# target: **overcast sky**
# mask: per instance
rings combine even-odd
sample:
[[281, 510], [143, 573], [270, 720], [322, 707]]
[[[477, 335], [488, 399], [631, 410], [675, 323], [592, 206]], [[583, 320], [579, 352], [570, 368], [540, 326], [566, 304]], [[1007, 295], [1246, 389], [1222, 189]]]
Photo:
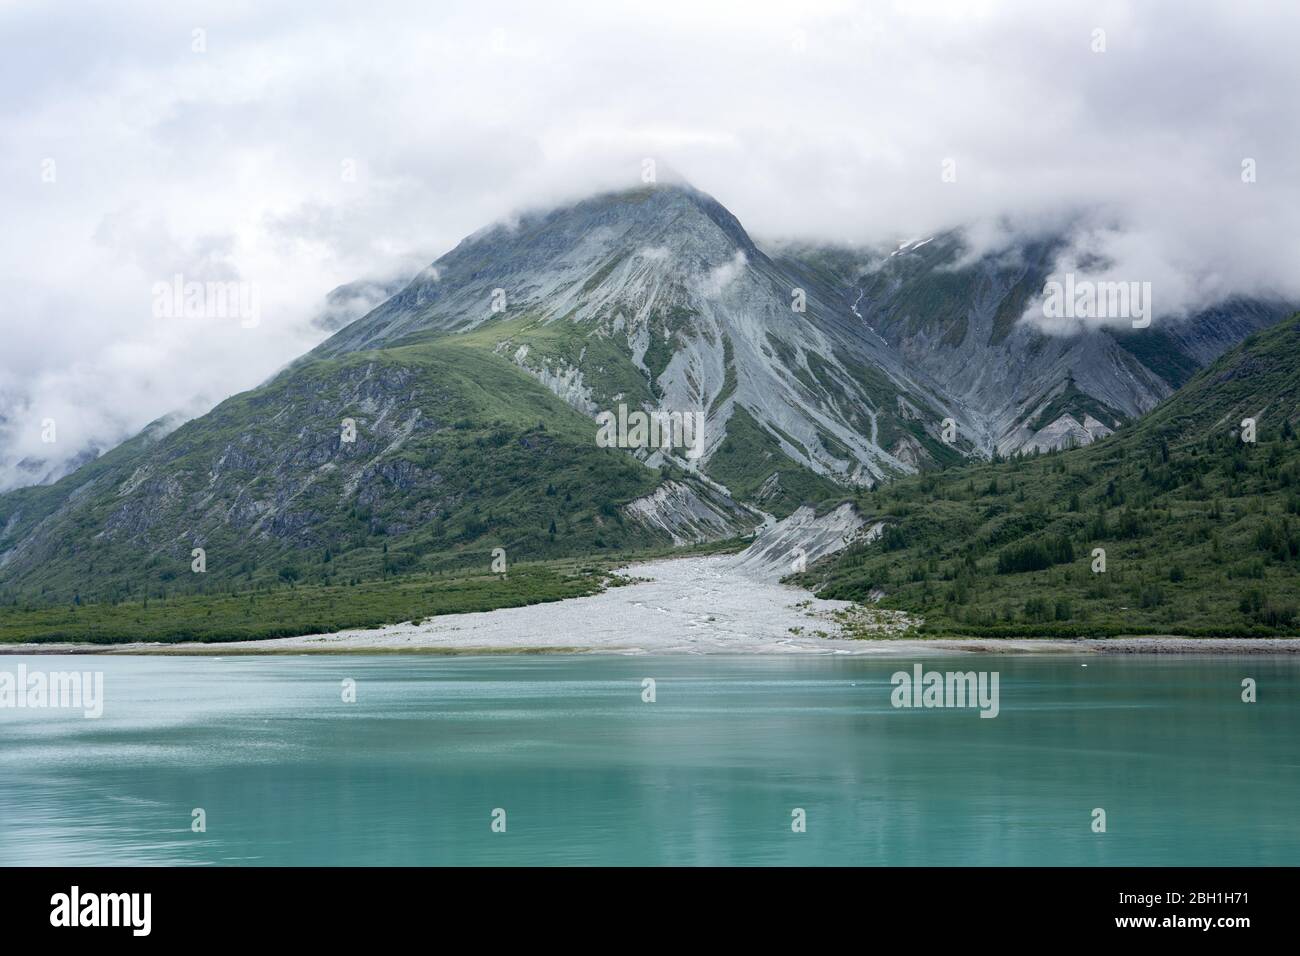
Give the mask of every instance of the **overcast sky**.
[[[1277, 2], [864, 2], [434, 2], [16, 2], [0, 0], [0, 488], [11, 482], [16, 458], [71, 456], [89, 444], [112, 445], [172, 409], [195, 413], [262, 380], [324, 335], [310, 324], [330, 288], [360, 277], [384, 277], [433, 260], [470, 232], [513, 211], [640, 180], [642, 157], [654, 157], [727, 205], [755, 236], [881, 242], [968, 224], [983, 238], [1072, 220], [1088, 224], [1081, 243], [1110, 253], [1117, 276], [1154, 282], [1157, 314], [1240, 292], [1300, 296], [1299, 4]], [[155, 316], [154, 288], [177, 274], [196, 281], [238, 280], [257, 290], [259, 322]], [[57, 442], [41, 443], [43, 420], [56, 421]], [[1242, 182], [1244, 160], [1254, 160], [1256, 182]]]

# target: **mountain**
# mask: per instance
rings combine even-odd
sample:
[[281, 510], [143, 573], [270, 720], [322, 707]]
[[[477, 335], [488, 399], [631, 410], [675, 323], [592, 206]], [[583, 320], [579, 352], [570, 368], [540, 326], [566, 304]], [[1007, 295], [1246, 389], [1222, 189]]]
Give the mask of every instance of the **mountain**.
[[[304, 578], [327, 584], [484, 563], [492, 548], [503, 547], [512, 561], [632, 551], [725, 539], [889, 481], [1010, 449], [1092, 440], [1146, 410], [1228, 343], [1271, 319], [1268, 309], [1245, 303], [1188, 326], [1168, 349], [1102, 331], [1070, 338], [1046, 336], [1017, 321], [1052, 257], [1047, 246], [966, 264], [958, 235], [906, 244], [895, 253], [757, 244], [721, 203], [689, 186], [672, 184], [605, 194], [482, 229], [409, 280], [360, 281], [333, 290], [320, 321], [339, 330], [269, 382], [168, 433], [159, 425], [50, 485], [0, 494], [0, 600], [105, 598], [280, 585]], [[648, 415], [677, 420], [664, 441], [648, 443], [636, 424], [607, 440], [606, 423]], [[195, 548], [205, 550], [206, 572], [190, 571]]]
[[[1300, 314], [1248, 338], [1200, 372], [1150, 414], [1085, 448], [964, 466], [896, 482], [856, 500], [871, 536], [815, 566], [799, 579], [826, 597], [859, 600], [924, 616], [928, 632], [992, 636], [1052, 636], [1170, 633], [1200, 635], [1294, 634], [1300, 626], [1300, 461]], [[1098, 570], [1099, 548], [1104, 552], [1104, 571]]]
[[833, 494], [837, 483], [870, 483], [974, 450], [970, 441], [951, 448], [940, 440], [941, 421], [947, 416], [969, 426], [966, 415], [928, 375], [913, 372], [891, 347], [862, 333], [852, 313], [837, 306], [835, 292], [784, 268], [764, 254], [725, 207], [691, 187], [671, 185], [606, 195], [485, 230], [468, 238], [387, 302], [322, 345], [315, 353], [326, 357], [449, 333], [474, 333], [475, 340], [507, 357], [586, 415], [628, 404], [705, 416], [703, 470], [738, 494], [782, 516], [811, 496]]
[[[1291, 304], [1243, 299], [1141, 330], [1094, 329], [1070, 335], [1049, 334], [1020, 318], [1041, 295], [1066, 237], [1026, 239], [993, 253], [973, 257], [960, 231], [907, 242], [891, 250], [754, 242], [735, 218], [709, 196], [676, 184], [608, 195], [483, 230], [439, 261], [396, 296], [321, 347], [327, 355], [418, 335], [482, 329], [548, 387], [588, 415], [624, 400], [708, 414], [707, 470], [745, 497], [763, 491], [772, 511], [783, 515], [824, 485], [806, 473], [859, 485], [956, 460], [958, 456], [1084, 445], [1149, 410], [1226, 348], [1291, 313]], [[758, 443], [763, 465], [738, 467], [725, 457]], [[950, 416], [958, 427], [955, 445], [941, 443], [941, 421]], [[766, 462], [787, 460], [802, 466], [803, 475], [784, 466], [774, 482]], [[489, 305], [498, 289], [506, 308], [495, 313]], [[784, 495], [766, 495], [780, 482], [794, 487]], [[797, 289], [806, 311], [793, 311]]]
[[[57, 600], [167, 593], [311, 580], [346, 582], [465, 562], [487, 565], [491, 548], [503, 547], [511, 561], [724, 537], [753, 526], [760, 517], [672, 465], [653, 470], [618, 450], [597, 448], [592, 424], [502, 357], [454, 340], [356, 353], [297, 365], [261, 388], [236, 396], [156, 441], [147, 432], [55, 484], [0, 495], [0, 579], [8, 592]], [[664, 489], [675, 492], [679, 510], [662, 516], [649, 496]], [[194, 548], [205, 549], [206, 573], [191, 572]], [[348, 421], [356, 428], [354, 441], [344, 440]]]
[[1239, 298], [1179, 320], [1159, 320], [1141, 330], [1098, 328], [1067, 335], [1047, 333], [1020, 318], [1041, 296], [1066, 239], [1061, 236], [1023, 240], [996, 252], [973, 257], [961, 233], [953, 232], [903, 243], [892, 251], [807, 247], [786, 248], [782, 261], [818, 274], [838, 293], [840, 309], [860, 315], [870, 334], [886, 341], [912, 367], [941, 383], [951, 402], [961, 402], [978, 427], [982, 446], [1001, 454], [1082, 445], [1111, 433], [1119, 424], [1146, 413], [1227, 348], [1292, 313], [1294, 304]]

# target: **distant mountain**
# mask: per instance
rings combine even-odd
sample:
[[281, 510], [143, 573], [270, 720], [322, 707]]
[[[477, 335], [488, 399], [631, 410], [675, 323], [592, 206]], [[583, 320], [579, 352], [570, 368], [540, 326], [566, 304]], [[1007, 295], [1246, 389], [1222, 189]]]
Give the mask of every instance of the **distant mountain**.
[[401, 275], [387, 279], [366, 279], [358, 280], [336, 287], [326, 295], [324, 305], [312, 320], [313, 326], [331, 333], [335, 332], [368, 313], [404, 288], [410, 281], [410, 275]]
[[93, 446], [68, 459], [54, 459], [30, 456], [0, 460], [0, 487], [11, 488], [18, 488], [52, 483], [98, 457], [101, 449]]
[[1141, 330], [1096, 329], [1072, 335], [1048, 334], [1021, 319], [1027, 308], [1039, 302], [1064, 238], [1035, 239], [971, 260], [960, 232], [910, 241], [889, 252], [807, 247], [789, 249], [783, 261], [822, 276], [839, 294], [839, 307], [859, 315], [869, 334], [881, 337], [913, 368], [921, 370], [967, 408], [988, 448], [1005, 454], [1086, 444], [1113, 431], [1120, 423], [1147, 412], [1228, 347], [1290, 314], [1295, 304], [1238, 299], [1180, 320], [1160, 320]]
[[1194, 377], [1150, 414], [1087, 448], [965, 466], [893, 483], [856, 501], [862, 517], [875, 534], [809, 570], [801, 579], [825, 597], [861, 600], [922, 615], [932, 633], [1018, 636], [1149, 634], [1235, 635], [1300, 634], [1300, 314], [1246, 339]]

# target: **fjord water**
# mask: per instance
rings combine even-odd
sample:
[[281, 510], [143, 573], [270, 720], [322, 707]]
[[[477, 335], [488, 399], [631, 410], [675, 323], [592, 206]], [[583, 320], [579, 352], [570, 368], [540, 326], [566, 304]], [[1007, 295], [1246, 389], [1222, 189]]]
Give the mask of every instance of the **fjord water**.
[[[912, 657], [719, 657], [510, 656], [443, 658], [387, 655], [367, 657], [0, 657], [0, 670], [103, 671], [105, 714], [96, 721], [73, 711], [0, 709], [0, 864], [847, 864], [1243, 865], [1300, 863], [1300, 661], [1278, 657], [1180, 657], [972, 656], [922, 659], [926, 670], [994, 670], [1000, 673], [1000, 714], [983, 720], [974, 709], [894, 709], [890, 702], [890, 674], [912, 668]], [[1241, 681], [1257, 681], [1258, 703], [1241, 702]], [[807, 832], [791, 832], [792, 809], [806, 810]], [[1093, 833], [1092, 810], [1106, 810], [1107, 833]], [[206, 812], [206, 833], [190, 830], [195, 808]], [[495, 808], [506, 810], [506, 833], [490, 828]], [[356, 701], [343, 702], [343, 680], [356, 680]], [[655, 679], [655, 702], [642, 701], [644, 678]]]

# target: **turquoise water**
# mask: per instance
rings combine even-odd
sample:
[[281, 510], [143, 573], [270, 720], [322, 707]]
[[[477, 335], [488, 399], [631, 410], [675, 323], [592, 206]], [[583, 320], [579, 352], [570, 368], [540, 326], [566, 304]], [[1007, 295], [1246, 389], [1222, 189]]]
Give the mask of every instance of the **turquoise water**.
[[[497, 657], [453, 658], [376, 656], [204, 658], [116, 657], [0, 658], [0, 669], [102, 670], [105, 716], [89, 721], [76, 712], [0, 709], [0, 864], [1049, 864], [1299, 864], [1300, 860], [1300, 662], [1280, 658], [976, 657], [924, 660], [926, 670], [998, 670], [1001, 714], [982, 720], [976, 710], [892, 708], [890, 674], [911, 667], [911, 658]], [[1243, 677], [1258, 681], [1258, 703], [1240, 701]], [[192, 809], [206, 810], [207, 832], [191, 832]], [[791, 832], [792, 809], [806, 810], [807, 832]], [[1095, 807], [1106, 810], [1107, 833], [1090, 831]], [[342, 702], [341, 681], [356, 680], [356, 703]], [[642, 680], [656, 679], [656, 702], [642, 702]], [[495, 808], [506, 810], [506, 833], [491, 832]]]

